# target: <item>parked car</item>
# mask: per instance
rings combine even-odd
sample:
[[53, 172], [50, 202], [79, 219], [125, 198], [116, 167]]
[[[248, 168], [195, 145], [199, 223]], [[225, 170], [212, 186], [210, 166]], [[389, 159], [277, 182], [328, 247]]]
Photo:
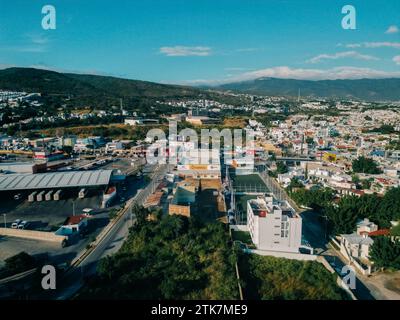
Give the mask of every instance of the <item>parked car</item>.
[[18, 229], [26, 229], [28, 227], [29, 223], [28, 221], [23, 221], [18, 225]]
[[14, 199], [17, 200], [21, 199], [22, 196], [21, 193], [17, 193], [19, 194], [14, 195]]
[[91, 208], [85, 208], [82, 210], [83, 214], [86, 214], [84, 215], [89, 216], [93, 215], [93, 211], [95, 211]]
[[23, 220], [17, 219], [12, 223], [11, 228], [16, 229], [17, 229], [19, 225], [22, 221]]

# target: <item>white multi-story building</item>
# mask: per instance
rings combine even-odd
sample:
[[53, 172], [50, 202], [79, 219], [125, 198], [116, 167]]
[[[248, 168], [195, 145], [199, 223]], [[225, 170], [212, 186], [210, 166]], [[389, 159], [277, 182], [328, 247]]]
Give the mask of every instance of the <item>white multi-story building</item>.
[[301, 217], [297, 215], [291, 207], [285, 203], [280, 203], [276, 201], [271, 197], [260, 197], [256, 199], [249, 200], [247, 203], [247, 226], [253, 242], [259, 250], [264, 250], [288, 252], [298, 252], [301, 245], [302, 233], [302, 221]]

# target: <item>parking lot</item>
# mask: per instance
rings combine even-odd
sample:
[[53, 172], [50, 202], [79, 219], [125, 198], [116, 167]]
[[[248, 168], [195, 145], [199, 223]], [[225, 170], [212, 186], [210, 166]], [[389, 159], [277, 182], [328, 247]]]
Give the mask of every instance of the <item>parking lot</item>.
[[[68, 216], [75, 214], [81, 214], [84, 208], [91, 208], [100, 211], [102, 199], [101, 191], [92, 189], [84, 199], [80, 199], [77, 197], [78, 191], [74, 190], [69, 193], [65, 193], [64, 198], [58, 201], [54, 201], [28, 202], [26, 193], [22, 195], [20, 200], [15, 201], [12, 194], [4, 194], [2, 205], [0, 209], [0, 214], [6, 214], [7, 227], [10, 227], [11, 223], [16, 219], [25, 220], [30, 222], [28, 229], [37, 230], [49, 230], [61, 225]], [[4, 217], [0, 217], [2, 218], [0, 222], [2, 227], [4, 226]]]
[[23, 251], [31, 255], [35, 255], [42, 254], [45, 252], [52, 254], [56, 254], [60, 249], [60, 245], [56, 243], [27, 239], [0, 236], [0, 244], [1, 248], [0, 253], [0, 264], [6, 259], [19, 253]]
[[[55, 264], [70, 262], [94, 239], [109, 222], [109, 211], [113, 208], [119, 208], [123, 203], [136, 194], [138, 189], [144, 187], [146, 183], [144, 177], [127, 176], [126, 180], [117, 183], [117, 195], [106, 209], [101, 208], [105, 188], [90, 188], [84, 199], [78, 199], [79, 188], [63, 189], [61, 200], [41, 201], [28, 202], [28, 196], [32, 191], [1, 192], [2, 203], [0, 207], [0, 226], [4, 228], [4, 221], [8, 229], [16, 219], [29, 222], [26, 229], [31, 230], [53, 232], [57, 230], [69, 216], [82, 214], [85, 208], [93, 209], [89, 218], [87, 231], [83, 237], [75, 236], [66, 248], [62, 248], [60, 244], [44, 241], [11, 237], [0, 236], [0, 267], [4, 262], [4, 260], [23, 251], [34, 256], [41, 257], [45, 256], [48, 261]], [[131, 165], [130, 159], [119, 159], [93, 169], [115, 169], [125, 173], [135, 167]]]
[[41, 256], [46, 255], [48, 261], [57, 264], [68, 262], [68, 263], [76, 257], [101, 231], [109, 222], [108, 209], [97, 214], [92, 217], [88, 218], [88, 224], [87, 231], [84, 236], [81, 237], [77, 235], [71, 239], [70, 244], [66, 247], [62, 248], [60, 244], [46, 241], [0, 236], [0, 244], [1, 248], [0, 253], [0, 266], [4, 261], [4, 260], [23, 251], [34, 256]]

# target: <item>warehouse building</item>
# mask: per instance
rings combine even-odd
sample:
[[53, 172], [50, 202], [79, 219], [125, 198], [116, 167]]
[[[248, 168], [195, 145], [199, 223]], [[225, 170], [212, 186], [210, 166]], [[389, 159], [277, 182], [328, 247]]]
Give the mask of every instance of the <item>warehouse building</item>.
[[57, 189], [76, 188], [105, 187], [109, 185], [112, 179], [113, 170], [94, 170], [92, 171], [79, 171], [57, 172], [30, 174], [12, 174], [0, 175], [0, 192], [5, 191], [32, 191]]

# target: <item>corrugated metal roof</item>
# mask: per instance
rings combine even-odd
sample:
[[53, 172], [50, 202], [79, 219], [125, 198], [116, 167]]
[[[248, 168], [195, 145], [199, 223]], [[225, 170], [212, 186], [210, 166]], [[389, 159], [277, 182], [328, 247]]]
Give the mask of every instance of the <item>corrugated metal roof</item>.
[[112, 172], [112, 170], [94, 170], [92, 171], [77, 171], [59, 172], [49, 173], [27, 174], [14, 174], [0, 175], [0, 191], [20, 190], [29, 189], [38, 189], [57, 188], [94, 186], [105, 185], [109, 184]]

